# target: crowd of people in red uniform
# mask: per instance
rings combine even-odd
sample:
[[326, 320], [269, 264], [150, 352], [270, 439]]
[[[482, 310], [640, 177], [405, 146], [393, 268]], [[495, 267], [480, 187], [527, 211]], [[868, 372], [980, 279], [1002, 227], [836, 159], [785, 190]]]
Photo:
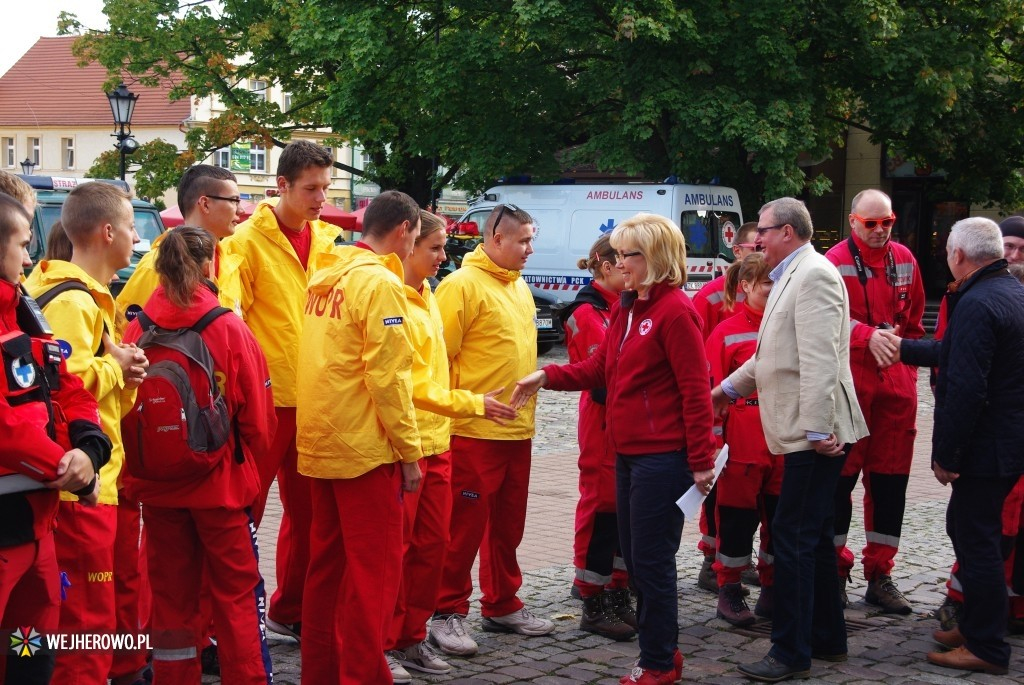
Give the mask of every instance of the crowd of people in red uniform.
[[[685, 249], [677, 227], [661, 217], [642, 214], [599, 238], [580, 264], [593, 278], [562, 313], [570, 364], [537, 371], [533, 297], [519, 275], [533, 249], [533, 219], [514, 205], [499, 205], [486, 221], [483, 243], [433, 292], [429, 283], [444, 260], [445, 224], [402, 193], [387, 191], [370, 203], [359, 243], [337, 247], [338, 228], [319, 220], [333, 162], [328, 150], [303, 140], [286, 146], [278, 171], [278, 202], [264, 202], [241, 225], [239, 188], [229, 171], [201, 164], [184, 173], [177, 197], [186, 222], [154, 244], [116, 300], [107, 288], [137, 243], [129, 196], [112, 184], [86, 184], [70, 193], [46, 258], [24, 279], [33, 193], [8, 174], [0, 181], [0, 242], [3, 246], [0, 328], [5, 370], [0, 505], [7, 523], [0, 539], [0, 615], [4, 629], [29, 625], [41, 632], [149, 633], [152, 649], [49, 653], [0, 660], [0, 683], [198, 683], [203, 673], [219, 673], [225, 683], [272, 683], [267, 629], [301, 642], [303, 683], [411, 683], [411, 670], [442, 675], [453, 668], [441, 655], [472, 656], [478, 649], [466, 626], [477, 556], [483, 631], [545, 635], [555, 624], [532, 613], [517, 596], [523, 580], [516, 557], [525, 521], [537, 389], [582, 389], [579, 402], [580, 494], [576, 515], [573, 592], [582, 602], [580, 629], [618, 641], [640, 636], [641, 657], [622, 683], [670, 684], [680, 677], [674, 558], [683, 522], [674, 498], [692, 484], [705, 494], [699, 586], [718, 593], [717, 615], [738, 627], [775, 613], [773, 519], [783, 481], [783, 461], [766, 444], [757, 394], [735, 399], [714, 427], [708, 384], [715, 387], [753, 356], [772, 282], [754, 222], [738, 229], [733, 267], [689, 300], [681, 294]], [[850, 363], [859, 404], [872, 434], [851, 447], [835, 495], [835, 545], [843, 604], [855, 557], [847, 545], [855, 482], [864, 483], [866, 601], [889, 614], [913, 611], [893, 580], [916, 430], [917, 367], [891, 362], [892, 334], [911, 341], [924, 336], [922, 276], [911, 251], [890, 238], [895, 219], [888, 196], [870, 189], [853, 198], [849, 238], [827, 252], [850, 294]], [[198, 333], [209, 348], [233, 429], [213, 470], [178, 480], [149, 480], [126, 469], [120, 427], [151, 364], [140, 340], [147, 327], [187, 329], [221, 306], [238, 315], [217, 317]], [[1004, 529], [1011, 628], [1024, 627], [1024, 478], [1004, 501]], [[255, 538], [275, 478], [283, 507], [277, 550], [277, 592], [266, 601]], [[1024, 265], [1024, 218], [1012, 217], [1001, 224], [1007, 261]], [[941, 619], [944, 631], [954, 630], [963, 600], [954, 567]], [[716, 444], [729, 446], [729, 463], [716, 481], [711, 468]], [[761, 587], [753, 612], [745, 599], [754, 583]]]

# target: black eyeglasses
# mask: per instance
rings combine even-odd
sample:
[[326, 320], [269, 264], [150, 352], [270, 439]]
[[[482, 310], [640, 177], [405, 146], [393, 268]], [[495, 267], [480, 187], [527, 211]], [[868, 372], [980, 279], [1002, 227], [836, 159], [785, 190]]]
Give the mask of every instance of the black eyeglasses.
[[241, 201], [241, 197], [228, 197], [213, 195], [205, 195], [205, 197], [212, 199], [220, 200], [233, 203], [237, 207]]
[[756, 232], [758, 236], [763, 236], [769, 231], [783, 228], [790, 224], [780, 224], [782, 225], [777, 225], [761, 227], [760, 226], [756, 228]]
[[627, 258], [636, 256], [640, 256], [643, 254], [639, 251], [634, 251], [630, 252], [616, 252], [615, 254], [617, 261], [623, 261]]
[[501, 204], [501, 208], [498, 213], [495, 221], [492, 227], [492, 231], [496, 230], [499, 225], [502, 218], [506, 210], [507, 209], [514, 213], [521, 211], [516, 205], [509, 203]]

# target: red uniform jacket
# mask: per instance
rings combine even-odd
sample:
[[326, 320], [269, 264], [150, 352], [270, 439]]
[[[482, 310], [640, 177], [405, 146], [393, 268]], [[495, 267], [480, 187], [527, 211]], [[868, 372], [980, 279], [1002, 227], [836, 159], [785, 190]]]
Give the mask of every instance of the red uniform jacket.
[[[706, 346], [712, 386], [718, 385], [755, 353], [758, 330], [763, 316], [763, 311], [755, 311], [741, 303], [737, 312], [718, 325], [707, 340]], [[772, 458], [766, 442], [760, 418], [757, 393], [731, 402], [723, 428], [723, 439], [730, 447], [730, 460], [739, 463], [761, 463]]]
[[[267, 362], [254, 336], [239, 317], [226, 314], [214, 320], [201, 334], [213, 357], [216, 379], [242, 439], [244, 462], [240, 464], [234, 460], [234, 432], [223, 461], [210, 472], [199, 478], [172, 482], [160, 482], [138, 479], [125, 472], [125, 487], [129, 495], [150, 506], [181, 508], [220, 508], [239, 509], [252, 505], [260, 490], [260, 479], [253, 455], [267, 452], [277, 427]], [[219, 305], [217, 295], [209, 288], [200, 286], [189, 309], [180, 309], [169, 301], [164, 289], [160, 286], [143, 308], [146, 313], [159, 327], [173, 329], [192, 326], [206, 313]], [[135, 319], [126, 331], [124, 342], [135, 342], [143, 335], [139, 322]]]
[[[724, 292], [725, 276], [723, 275], [710, 281], [701, 288], [693, 297], [693, 304], [702, 322], [702, 336], [705, 341], [721, 321], [730, 316], [732, 312], [725, 312], [724, 307]], [[744, 293], [738, 292], [736, 298], [737, 303], [743, 302], [745, 298]]]
[[[30, 338], [37, 364], [33, 372], [14, 373], [17, 363], [4, 354], [4, 378], [0, 395], [0, 475], [22, 474], [40, 482], [57, 479], [56, 468], [66, 452], [73, 447], [80, 447], [83, 439], [95, 438], [104, 443], [105, 453], [100, 461], [90, 454], [97, 472], [109, 456], [109, 442], [101, 431], [97, 404], [78, 377], [68, 373], [63, 358], [59, 363], [59, 387], [48, 392], [56, 421], [52, 421], [44, 396], [47, 392], [39, 362], [40, 342], [54, 342], [51, 337], [41, 335]], [[0, 496], [0, 548], [22, 544], [39, 539], [53, 530], [59, 498], [58, 491], [45, 489], [10, 493]], [[22, 334], [17, 315], [21, 292], [17, 285], [0, 279], [0, 334], [6, 342]]]
[[[851, 364], [857, 381], [857, 368], [866, 369], [875, 374], [878, 366], [868, 348], [868, 342], [877, 325], [883, 323], [899, 326], [901, 338], [920, 339], [924, 334], [922, 320], [925, 303], [925, 296], [921, 274], [917, 262], [909, 249], [901, 244], [891, 241], [881, 248], [871, 248], [853, 236], [868, 272], [866, 287], [861, 285], [853, 257], [845, 240], [832, 247], [825, 255], [840, 271], [849, 294], [851, 318]], [[887, 254], [891, 251], [895, 270], [894, 279], [887, 275]], [[870, 321], [867, 315], [870, 307]]]
[[[565, 321], [566, 342], [570, 364], [587, 359], [597, 351], [605, 337], [611, 318], [611, 311], [618, 307], [617, 295], [601, 287], [593, 281], [578, 294], [573, 309]], [[599, 464], [603, 462], [609, 449], [605, 428], [605, 413], [606, 391], [602, 389], [581, 393], [579, 407], [578, 439], [581, 453], [580, 462]]]
[[548, 378], [547, 387], [557, 390], [576, 390], [607, 387], [608, 432], [614, 449], [621, 455], [644, 455], [685, 449], [692, 471], [710, 470], [713, 466], [715, 445], [707, 363], [700, 328], [700, 320], [688, 296], [678, 288], [658, 283], [650, 288], [648, 300], [637, 299], [635, 290], [622, 293], [619, 308], [614, 311], [607, 335], [595, 354], [583, 361], [565, 366], [549, 365], [544, 368]]

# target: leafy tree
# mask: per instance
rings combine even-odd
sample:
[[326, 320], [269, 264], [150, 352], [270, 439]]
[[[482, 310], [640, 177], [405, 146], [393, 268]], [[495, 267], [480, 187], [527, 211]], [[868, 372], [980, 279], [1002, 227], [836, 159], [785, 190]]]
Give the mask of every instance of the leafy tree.
[[[110, 32], [86, 34], [76, 45], [82, 59], [98, 60], [114, 73], [125, 70], [147, 83], [170, 78], [176, 97], [216, 96], [227, 108], [205, 128], [189, 132], [190, 147], [198, 157], [240, 138], [281, 145], [298, 128], [327, 128], [337, 139], [364, 147], [372, 159], [367, 177], [383, 186], [404, 189], [423, 203], [448, 182], [477, 191], [503, 175], [529, 173], [540, 179], [554, 179], [570, 164], [586, 163], [658, 179], [672, 174], [685, 181], [718, 180], [737, 187], [747, 208], [767, 196], [825, 192], [829, 179], [807, 177], [797, 162], [800, 157], [821, 158], [843, 142], [848, 125], [869, 129], [874, 139], [947, 171], [949, 188], [963, 199], [1024, 203], [1022, 93], [1024, 11], [1019, 0], [694, 0], [457, 0], [437, 1], [225, 0], [219, 3], [166, 0], [107, 1]], [[289, 112], [238, 86], [248, 78], [266, 79], [293, 95]], [[66, 15], [65, 30], [81, 29]]]
[[[175, 145], [158, 138], [151, 141], [141, 144], [138, 149], [126, 158], [127, 164], [139, 167], [134, 176], [136, 196], [148, 198], [152, 201], [159, 202], [166, 190], [176, 186], [184, 170], [196, 162], [195, 156], [190, 152], [179, 153]], [[116, 149], [103, 152], [84, 175], [90, 178], [118, 178], [120, 169], [120, 154]]]

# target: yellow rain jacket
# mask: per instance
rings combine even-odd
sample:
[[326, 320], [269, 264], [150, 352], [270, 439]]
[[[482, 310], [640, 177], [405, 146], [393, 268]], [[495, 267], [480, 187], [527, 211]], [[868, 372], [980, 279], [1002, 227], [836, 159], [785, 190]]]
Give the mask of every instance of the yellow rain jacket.
[[303, 311], [310, 277], [315, 269], [318, 255], [331, 252], [341, 229], [322, 221], [309, 221], [312, 234], [308, 267], [304, 270], [287, 238], [283, 235], [273, 211], [273, 205], [263, 200], [251, 217], [238, 226], [234, 235], [221, 241], [225, 254], [241, 256], [237, 269], [237, 281], [225, 284], [226, 296], [232, 298], [236, 289], [240, 313], [257, 339], [267, 359], [274, 391], [275, 407], [296, 407], [296, 374], [299, 363], [299, 343], [302, 332]]
[[[116, 305], [119, 312], [128, 321], [134, 320], [137, 311], [143, 308], [159, 285], [159, 276], [155, 268], [155, 261], [159, 251], [159, 245], [168, 233], [163, 233], [153, 241], [150, 251], [143, 256], [138, 263], [134, 272], [116, 298]], [[240, 313], [239, 290], [238, 282], [239, 268], [242, 260], [239, 255], [226, 255], [219, 242], [215, 246], [217, 270], [214, 281], [218, 288], [219, 298], [222, 305]]]
[[[451, 361], [451, 386], [479, 394], [504, 387], [498, 398], [507, 404], [518, 380], [536, 370], [537, 354], [536, 308], [529, 288], [520, 278], [520, 272], [507, 270], [497, 266], [486, 254], [481, 245], [464, 258], [461, 268], [443, 280], [436, 290], [437, 303], [442, 316], [447, 352]], [[534, 437], [535, 396], [519, 412], [517, 418], [502, 426], [482, 418], [453, 420], [452, 434], [469, 437], [496, 440], [520, 440]]]
[[[133, 407], [136, 391], [125, 387], [121, 368], [109, 351], [99, 356], [95, 354], [101, 345], [105, 327], [113, 341], [120, 342], [120, 335], [115, 328], [115, 303], [107, 287], [94, 279], [79, 267], [69, 262], [44, 260], [37, 265], [24, 284], [32, 297], [38, 297], [60, 283], [70, 280], [81, 281], [91, 291], [71, 290], [60, 294], [43, 309], [65, 356], [68, 371], [82, 379], [85, 387], [97, 400], [102, 428], [112, 442], [111, 460], [100, 470], [100, 503], [114, 505], [118, 503], [117, 489], [124, 454], [120, 430], [120, 419]], [[75, 495], [62, 491], [59, 496], [66, 501], [78, 501]]]
[[353, 479], [379, 466], [400, 461], [410, 463], [422, 457], [413, 404], [412, 368], [413, 353], [407, 332], [407, 311], [401, 262], [395, 254], [379, 255], [358, 246], [339, 247], [335, 254], [322, 256], [312, 277], [304, 308], [304, 328], [299, 352], [297, 426], [298, 471], [307, 476], [326, 479]]
[[449, 366], [440, 311], [429, 285], [425, 280], [420, 291], [405, 284], [408, 309], [407, 331], [414, 351], [412, 371], [413, 377], [413, 398], [423, 455], [434, 455], [448, 451], [450, 443], [451, 418], [484, 416], [484, 395], [464, 390], [450, 390]]

